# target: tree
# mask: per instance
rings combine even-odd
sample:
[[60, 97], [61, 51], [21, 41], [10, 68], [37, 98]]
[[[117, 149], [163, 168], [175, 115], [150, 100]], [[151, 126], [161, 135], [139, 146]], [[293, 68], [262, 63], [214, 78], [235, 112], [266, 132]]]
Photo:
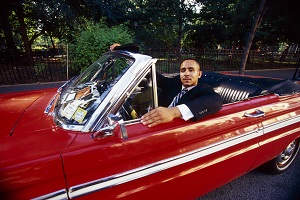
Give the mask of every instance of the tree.
[[133, 8], [134, 10], [133, 4], [131, 0], [85, 0], [86, 9], [89, 11], [84, 15], [86, 18], [95, 22], [98, 22], [104, 18], [106, 19], [106, 22], [109, 27], [116, 25], [122, 24], [127, 21], [128, 21], [128, 14]]
[[279, 0], [269, 0], [265, 3], [268, 8], [268, 12], [266, 13], [264, 22], [262, 28], [266, 32], [268, 33], [264, 39], [271, 43], [278, 42], [285, 42], [290, 44], [293, 43], [300, 44], [300, 39], [299, 35], [300, 33], [300, 28], [297, 24], [299, 23], [300, 19], [299, 11], [300, 7], [296, 0], [291, 0], [285, 1]]
[[180, 48], [182, 44], [182, 40], [185, 31], [185, 27], [189, 22], [194, 11], [197, 2], [193, 0], [185, 1], [187, 0], [167, 0], [163, 1], [155, 0], [135, 0], [133, 4], [133, 9], [129, 12], [128, 12], [130, 24], [131, 29], [135, 31], [136, 41], [138, 41], [144, 45], [150, 47], [162, 47], [169, 48], [176, 47]]
[[[1, 21], [1, 28], [5, 30], [11, 31], [12, 35], [16, 35], [18, 33], [22, 35], [24, 46], [32, 45], [33, 41], [38, 37], [43, 34], [50, 34], [54, 33], [56, 36], [60, 36], [61, 32], [59, 31], [65, 26], [73, 26], [72, 22], [76, 21], [76, 15], [79, 15], [83, 13], [80, 9], [83, 4], [74, 4], [75, 1], [66, 1], [52, 0], [48, 1], [38, 0], [14, 0], [3, 2], [3, 6], [0, 7], [2, 16]], [[8, 28], [12, 23], [14, 26], [14, 30]], [[14, 41], [7, 41], [8, 44]], [[12, 34], [14, 32], [16, 34]]]
[[98, 23], [88, 22], [86, 29], [82, 30], [74, 39], [73, 43], [69, 45], [71, 48], [72, 69], [78, 72], [86, 68], [93, 62], [99, 58], [99, 56], [108, 50], [110, 45], [117, 42], [123, 44], [129, 43], [133, 41], [132, 35], [125, 24], [111, 27], [109, 27], [103, 20]]
[[250, 18], [253, 12], [253, 5], [256, 0], [242, 0], [244, 1], [236, 0], [206, 0], [204, 1], [198, 1], [201, 5], [199, 12], [194, 14], [194, 18], [189, 25], [189, 30], [187, 31], [185, 43], [187, 46], [197, 48], [215, 48], [221, 44], [225, 44], [231, 46], [242, 46], [244, 41], [245, 34], [250, 23]]
[[[250, 27], [257, 9], [258, 0], [167, 0], [163, 1], [155, 0], [51, 0], [47, 1], [39, 0], [14, 0], [10, 1], [1, 1], [0, 14], [1, 41], [5, 41], [6, 48], [15, 49], [19, 47], [25, 49], [28, 54], [30, 54], [30, 47], [39, 36], [49, 37], [52, 42], [53, 37], [68, 42], [72, 42], [78, 35], [81, 31], [87, 27], [86, 21], [91, 21], [98, 22], [104, 19], [108, 27], [112, 27], [127, 22], [129, 29], [135, 33], [134, 41], [142, 46], [171, 48], [176, 47], [181, 48], [182, 45], [186, 47], [205, 48], [214, 48], [222, 43], [234, 46], [245, 46]], [[298, 23], [297, 7], [293, 1], [284, 2], [279, 0], [269, 0], [266, 4], [268, 8], [265, 17], [253, 38], [253, 43], [259, 42], [262, 44], [274, 44], [280, 42], [294, 43], [299, 42], [300, 27], [293, 25]], [[18, 42], [19, 38], [22, 38], [22, 46]]]
[[25, 15], [22, 3], [23, 2], [16, 0], [13, 1], [13, 6], [15, 7], [15, 11], [18, 19], [19, 24], [19, 28], [21, 35], [24, 47], [25, 47], [25, 51], [28, 64], [33, 64], [34, 61], [33, 61], [31, 45], [29, 41], [29, 39], [27, 33], [27, 28], [25, 22]]
[[261, 22], [265, 12], [265, 4], [266, 0], [261, 0], [258, 10], [253, 22], [251, 29], [249, 33], [248, 38], [244, 51], [241, 62], [240, 67], [239, 73], [243, 75], [245, 70], [246, 64], [250, 50], [254, 36]]
[[6, 1], [1, 3], [2, 4], [0, 7], [0, 27], [3, 31], [6, 43], [7, 48], [12, 50], [16, 50], [16, 46], [13, 38], [13, 34], [11, 25], [9, 19], [10, 11], [12, 6], [12, 2], [10, 1]]

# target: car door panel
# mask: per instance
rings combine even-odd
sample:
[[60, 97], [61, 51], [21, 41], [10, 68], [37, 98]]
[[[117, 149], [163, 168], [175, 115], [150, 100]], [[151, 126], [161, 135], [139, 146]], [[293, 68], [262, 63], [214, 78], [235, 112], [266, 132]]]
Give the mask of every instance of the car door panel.
[[277, 97], [278, 101], [277, 103], [273, 103], [267, 104], [263, 106], [263, 111], [265, 112], [265, 116], [262, 123], [264, 128], [264, 135], [260, 139], [259, 145], [261, 146], [256, 162], [255, 166], [258, 166], [264, 162], [273, 158], [283, 151], [288, 144], [300, 136], [300, 118], [299, 116], [300, 98], [298, 94], [298, 98], [293, 98]]
[[[65, 170], [71, 197], [81, 196], [86, 197], [98, 196], [102, 198], [115, 198], [119, 196], [137, 197], [141, 194], [149, 194], [159, 188], [170, 187], [178, 188], [178, 194], [180, 194], [178, 185], [184, 178], [194, 182], [194, 177], [200, 177], [216, 186], [242, 174], [248, 171], [254, 160], [258, 149], [257, 137], [262, 134], [260, 120], [243, 117], [245, 111], [252, 112], [252, 104], [246, 101], [229, 106], [225, 106], [221, 112], [198, 122], [186, 122], [181, 119], [176, 119], [169, 123], [149, 128], [137, 122], [127, 124], [126, 129], [128, 136], [128, 140], [122, 140], [118, 131], [114, 136], [98, 139], [92, 139], [86, 134], [79, 135], [74, 142], [63, 155]], [[244, 112], [235, 113], [237, 107], [244, 107]], [[212, 187], [204, 185], [200, 187], [207, 188], [200, 191], [205, 191]], [[208, 179], [215, 176], [214, 181]], [[235, 166], [231, 163], [240, 163]]]

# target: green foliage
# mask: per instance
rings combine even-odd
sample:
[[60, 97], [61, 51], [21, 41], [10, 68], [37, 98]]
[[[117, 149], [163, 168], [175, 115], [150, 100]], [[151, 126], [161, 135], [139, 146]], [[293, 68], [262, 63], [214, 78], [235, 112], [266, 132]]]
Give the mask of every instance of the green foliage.
[[37, 62], [34, 66], [34, 70], [36, 75], [39, 76], [43, 74], [47, 69], [47, 64], [42, 62]]
[[85, 69], [96, 60], [105, 52], [107, 52], [111, 44], [115, 43], [119, 43], [124, 44], [132, 42], [132, 36], [128, 29], [124, 24], [122, 25], [114, 26], [110, 28], [102, 21], [98, 23], [89, 23], [86, 29], [82, 31], [75, 37], [74, 41], [70, 46], [71, 52], [70, 57], [72, 61], [71, 65], [72, 69], [77, 71], [81, 71]]
[[[94, 42], [107, 41], [97, 35], [93, 35], [88, 31], [95, 32], [96, 25], [88, 21], [98, 22], [102, 19], [102, 35], [109, 35], [114, 41], [121, 42], [119, 37], [124, 32], [126, 38], [130, 31], [134, 32], [134, 42], [147, 47], [165, 47], [166, 49], [175, 47], [214, 48], [222, 44], [238, 46], [243, 46], [259, 4], [260, 0], [140, 0], [112, 0], [108, 1], [98, 0], [68, 0], [64, 1], [58, 0], [16, 0], [4, 2], [0, 9], [0, 40], [1, 48], [8, 48], [12, 49], [19, 48], [24, 49], [24, 43], [31, 45], [41, 36], [44, 41], [49, 41], [49, 45], [54, 45], [55, 39], [75, 45], [85, 45]], [[253, 44], [274, 45], [284, 42], [289, 44], [300, 43], [300, 26], [294, 25], [299, 22], [298, 8], [295, 1], [268, 0], [266, 12], [254, 38]], [[112, 27], [112, 31], [121, 24], [122, 30], [112, 36], [104, 32], [105, 28]], [[80, 65], [76, 60], [74, 67], [80, 69], [86, 67], [86, 63], [90, 63], [93, 58]], [[79, 55], [85, 54], [86, 50], [77, 48], [75, 52]], [[95, 55], [103, 50], [97, 49]], [[28, 42], [24, 36], [24, 31], [27, 35]], [[86, 30], [85, 34], [80, 30]], [[78, 38], [84, 39], [85, 43]], [[20, 21], [25, 21], [21, 25]]]
[[244, 44], [244, 40], [251, 26], [252, 21], [254, 14], [257, 10], [257, 6], [255, 6], [256, 0], [208, 0], [203, 2], [201, 12], [195, 17], [193, 23], [189, 27], [189, 29], [185, 37], [185, 45], [196, 48], [215, 48], [221, 44], [234, 45], [236, 46]]
[[180, 47], [182, 39], [186, 30], [185, 31], [185, 26], [190, 23], [194, 15], [195, 9], [199, 4], [195, 1], [191, 0], [187, 1], [185, 0], [166, 0], [162, 1], [158, 0], [135, 0], [135, 8], [129, 13], [129, 17], [131, 24], [131, 29], [135, 32], [136, 40], [148, 47], [162, 47], [167, 48]]

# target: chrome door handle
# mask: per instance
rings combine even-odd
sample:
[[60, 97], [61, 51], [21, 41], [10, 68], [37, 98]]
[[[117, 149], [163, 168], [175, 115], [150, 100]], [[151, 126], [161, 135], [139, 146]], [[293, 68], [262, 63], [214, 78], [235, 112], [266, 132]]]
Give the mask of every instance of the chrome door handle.
[[256, 110], [254, 111], [256, 112], [250, 113], [245, 113], [244, 115], [245, 117], [249, 117], [254, 118], [261, 117], [265, 116], [265, 112], [262, 111], [258, 109]]

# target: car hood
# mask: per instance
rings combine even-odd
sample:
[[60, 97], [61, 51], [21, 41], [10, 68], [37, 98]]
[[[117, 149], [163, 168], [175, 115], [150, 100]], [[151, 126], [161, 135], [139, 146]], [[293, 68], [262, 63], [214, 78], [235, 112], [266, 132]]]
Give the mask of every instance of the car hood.
[[0, 119], [1, 117], [0, 124], [1, 130], [0, 135], [0, 139], [6, 136], [23, 132], [34, 131], [42, 129], [49, 128], [49, 123], [43, 123], [49, 121], [49, 117], [44, 114], [44, 110], [51, 99], [56, 93], [56, 89], [47, 89], [45, 90], [22, 92], [1, 95], [0, 98], [1, 103], [0, 106]]

